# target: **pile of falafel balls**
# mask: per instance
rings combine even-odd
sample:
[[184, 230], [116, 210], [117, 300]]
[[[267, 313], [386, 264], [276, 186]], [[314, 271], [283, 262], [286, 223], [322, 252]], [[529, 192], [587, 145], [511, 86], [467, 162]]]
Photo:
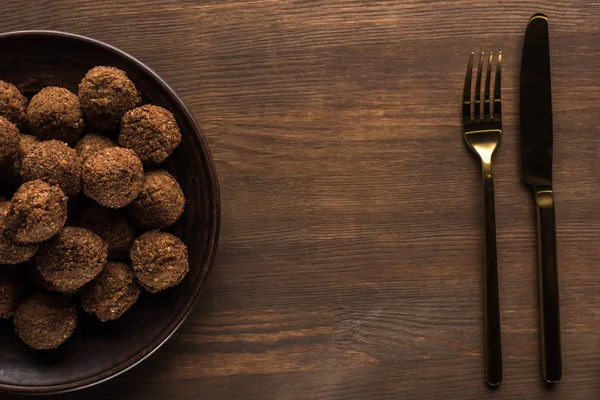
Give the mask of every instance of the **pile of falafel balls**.
[[61, 87], [45, 87], [29, 100], [12, 84], [0, 80], [0, 181], [3, 188], [12, 187], [6, 199], [0, 197], [0, 318], [12, 318], [20, 339], [32, 348], [40, 350], [57, 348], [72, 334], [76, 326], [78, 303], [85, 312], [92, 313], [103, 322], [118, 319], [136, 302], [142, 288], [153, 294], [178, 284], [189, 271], [187, 248], [178, 237], [163, 231], [183, 215], [186, 200], [177, 180], [160, 166], [181, 142], [181, 133], [173, 115], [164, 108], [150, 104], [142, 105], [140, 94], [125, 72], [113, 67], [99, 66], [89, 70], [78, 86], [78, 95]]

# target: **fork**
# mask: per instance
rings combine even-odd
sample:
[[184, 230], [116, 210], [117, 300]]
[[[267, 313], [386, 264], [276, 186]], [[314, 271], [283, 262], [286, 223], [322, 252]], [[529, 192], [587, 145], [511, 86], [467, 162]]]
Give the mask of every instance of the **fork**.
[[[487, 383], [491, 386], [496, 386], [500, 384], [502, 377], [501, 331], [500, 322], [496, 236], [495, 211], [492, 165], [492, 156], [501, 139], [502, 134], [501, 111], [501, 74], [502, 52], [498, 53], [496, 68], [493, 98], [493, 114], [490, 113], [490, 83], [493, 53], [489, 54], [487, 65], [484, 90], [483, 115], [481, 115], [481, 85], [484, 56], [482, 51], [479, 61], [474, 99], [472, 103], [471, 85], [473, 70], [474, 52], [470, 56], [465, 79], [463, 98], [463, 133], [464, 139], [469, 148], [478, 155], [481, 161], [485, 198], [484, 256], [485, 260], [484, 271], [485, 290], [484, 299], [484, 313], [485, 317], [484, 332], [484, 341], [485, 375]], [[472, 117], [472, 105], [474, 105]]]

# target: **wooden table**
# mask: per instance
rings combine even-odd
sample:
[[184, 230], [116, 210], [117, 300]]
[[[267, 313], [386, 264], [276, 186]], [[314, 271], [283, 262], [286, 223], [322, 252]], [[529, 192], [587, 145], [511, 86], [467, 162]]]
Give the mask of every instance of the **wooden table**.
[[[600, 148], [600, 3], [593, 1], [357, 1], [170, 1], [166, 0], [106, 1], [64, 0], [39, 3], [3, 0], [0, 30], [51, 29], [78, 33], [111, 43], [147, 63], [175, 88], [203, 126], [218, 167], [223, 205], [221, 241], [217, 259], [197, 307], [181, 330], [148, 361], [104, 385], [57, 399], [511, 399], [595, 399], [600, 395], [600, 163], [598, 159]], [[564, 353], [564, 380], [554, 389], [545, 388], [540, 377], [534, 204], [519, 175], [518, 82], [523, 35], [529, 15], [542, 10], [550, 17], [555, 135], [555, 187]], [[469, 52], [503, 50], [504, 137], [494, 160], [505, 381], [497, 391], [488, 390], [483, 381], [482, 231], [483, 195], [479, 166], [462, 141], [459, 101]]]

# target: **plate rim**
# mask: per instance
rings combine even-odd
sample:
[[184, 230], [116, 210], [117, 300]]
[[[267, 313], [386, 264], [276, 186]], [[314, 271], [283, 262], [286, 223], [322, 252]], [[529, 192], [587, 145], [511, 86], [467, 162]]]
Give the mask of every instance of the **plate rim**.
[[83, 379], [52, 385], [30, 386], [0, 383], [0, 393], [13, 394], [45, 395], [66, 393], [93, 387], [116, 377], [130, 370], [148, 358], [170, 339], [186, 320], [197, 301], [203, 284], [214, 262], [219, 241], [221, 220], [221, 204], [220, 187], [216, 171], [216, 166], [203, 131], [190, 111], [172, 87], [165, 82], [158, 74], [144, 63], [124, 51], [102, 41], [78, 34], [52, 30], [20, 30], [0, 33], [0, 40], [12, 37], [34, 36], [59, 37], [85, 42], [112, 52], [134, 64], [150, 76], [167, 91], [190, 122], [194, 131], [193, 136], [199, 146], [208, 167], [209, 181], [211, 189], [209, 196], [213, 204], [212, 211], [212, 223], [209, 230], [210, 234], [208, 245], [208, 251], [203, 266], [204, 270], [199, 282], [195, 287], [193, 292], [186, 302], [183, 308], [160, 335], [133, 357], [105, 371]]

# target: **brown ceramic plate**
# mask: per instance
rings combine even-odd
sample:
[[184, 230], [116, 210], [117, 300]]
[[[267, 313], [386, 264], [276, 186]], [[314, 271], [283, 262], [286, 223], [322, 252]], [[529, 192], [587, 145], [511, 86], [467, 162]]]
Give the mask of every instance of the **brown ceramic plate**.
[[167, 108], [175, 115], [183, 135], [182, 143], [166, 164], [166, 168], [179, 180], [188, 200], [185, 214], [171, 230], [185, 242], [189, 249], [190, 271], [184, 281], [175, 287], [154, 295], [143, 294], [137, 304], [120, 319], [111, 323], [102, 324], [92, 316], [79, 312], [78, 326], [73, 336], [57, 350], [41, 352], [31, 350], [18, 340], [11, 321], [0, 321], [0, 391], [33, 394], [64, 392], [79, 389], [100, 383], [133, 367], [157, 350], [180, 326], [191, 310], [199, 294], [202, 283], [213, 261], [218, 241], [220, 214], [220, 199], [215, 167], [203, 134], [189, 111], [175, 93], [159, 76], [138, 60], [111, 46], [85, 37], [60, 32], [42, 31], [25, 31], [0, 34], [0, 78], [16, 85], [29, 97], [43, 87], [53, 85], [65, 87], [75, 92], [79, 82], [87, 70], [96, 65], [110, 65], [124, 70], [143, 94], [144, 100]]

